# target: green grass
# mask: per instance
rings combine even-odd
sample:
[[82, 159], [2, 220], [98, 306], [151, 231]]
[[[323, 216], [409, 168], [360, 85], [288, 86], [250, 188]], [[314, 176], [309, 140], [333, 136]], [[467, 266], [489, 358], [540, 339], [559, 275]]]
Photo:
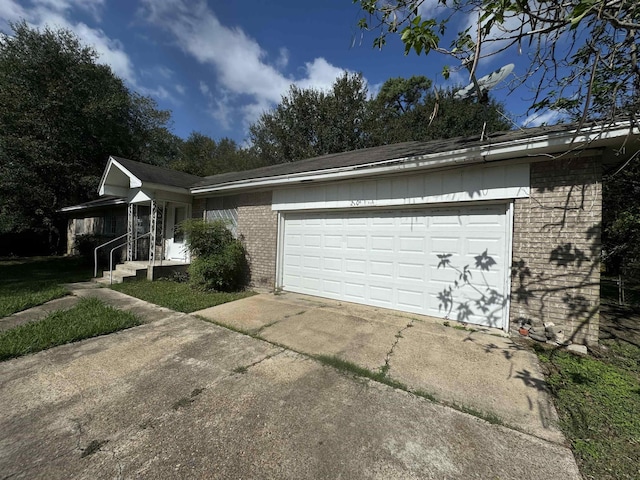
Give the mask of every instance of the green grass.
[[364, 367], [362, 367], [354, 363], [335, 356], [323, 355], [310, 355], [314, 358], [324, 364], [330, 366], [339, 370], [351, 373], [357, 376], [364, 377], [387, 385], [402, 390], [409, 391], [407, 386], [387, 376], [385, 371], [372, 371]]
[[189, 284], [165, 280], [160, 280], [152, 282], [145, 280], [140, 281], [128, 282], [120, 284], [115, 284], [110, 287], [115, 290], [140, 299], [181, 312], [188, 313], [244, 298], [254, 295], [254, 292], [248, 291], [231, 293], [219, 292], [204, 292], [191, 288]]
[[63, 296], [70, 292], [59, 284], [90, 280], [92, 272], [90, 267], [81, 258], [59, 257], [35, 257], [4, 260], [0, 260], [0, 318], [4, 317]]
[[0, 334], [0, 361], [44, 350], [56, 346], [110, 333], [142, 324], [141, 320], [133, 314], [115, 309], [96, 299], [82, 298], [73, 308], [53, 312], [41, 320], [25, 324], [6, 331]]
[[560, 419], [560, 425], [571, 444], [582, 473], [586, 479], [640, 479], [640, 397], [640, 348], [630, 344], [607, 342], [604, 349], [595, 352], [595, 357], [578, 356], [565, 351], [537, 348], [538, 355], [548, 374], [547, 380], [555, 400]]

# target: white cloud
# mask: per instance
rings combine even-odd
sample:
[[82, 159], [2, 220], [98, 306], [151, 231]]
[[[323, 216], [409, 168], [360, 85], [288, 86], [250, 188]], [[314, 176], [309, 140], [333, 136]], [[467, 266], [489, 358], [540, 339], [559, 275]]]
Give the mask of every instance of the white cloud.
[[77, 8], [91, 13], [99, 21], [104, 4], [104, 0], [37, 0], [29, 7], [22, 6], [14, 0], [0, 0], [0, 19], [13, 22], [23, 19], [32, 27], [41, 28], [48, 26], [52, 28], [62, 28], [67, 29], [75, 33], [83, 43], [93, 47], [99, 55], [99, 62], [110, 66], [116, 75], [133, 85], [137, 82], [133, 65], [122, 44], [118, 40], [109, 38], [101, 28], [93, 28], [82, 22], [74, 22], [67, 19], [73, 10]]
[[345, 70], [332, 65], [323, 58], [317, 58], [310, 62], [306, 62], [303, 70], [305, 74], [305, 77], [295, 83], [301, 88], [312, 88], [322, 90], [328, 90], [331, 88], [337, 77], [341, 76]]
[[99, 56], [99, 61], [110, 66], [116, 75], [135, 86], [136, 84], [136, 77], [133, 63], [119, 40], [110, 38], [100, 29], [94, 29], [89, 27], [83, 23], [79, 23], [66, 27], [76, 33], [83, 43], [90, 45], [95, 49]]
[[202, 94], [206, 96], [208, 96], [210, 92], [210, 90], [206, 83], [204, 81], [200, 81], [199, 84], [199, 88]]
[[226, 130], [231, 130], [231, 119], [232, 117], [229, 103], [226, 97], [223, 96], [214, 100], [212, 99], [209, 105], [208, 111], [211, 116], [216, 120], [217, 120], [221, 127]]
[[530, 115], [521, 123], [522, 127], [535, 127], [543, 125], [554, 125], [558, 123], [567, 116], [561, 111], [547, 110], [543, 112], [538, 112]]
[[[304, 88], [327, 89], [344, 70], [332, 65], [325, 58], [317, 58], [307, 63], [300, 69], [301, 75], [297, 76], [288, 75], [282, 71], [289, 64], [288, 51], [284, 48], [280, 49], [274, 63], [269, 63], [270, 53], [265, 51], [257, 41], [246, 34], [241, 28], [222, 25], [214, 13], [203, 0], [143, 0], [144, 5], [139, 14], [149, 22], [171, 33], [178, 47], [201, 63], [212, 67], [215, 71], [217, 87], [226, 91], [227, 100], [220, 100], [225, 106], [242, 95], [244, 104], [241, 108], [245, 125], [255, 120], [262, 111], [279, 102], [292, 83]], [[201, 81], [200, 88], [202, 93], [206, 94]], [[217, 112], [224, 111], [218, 107]], [[224, 110], [226, 119], [228, 111]]]
[[185, 95], [186, 92], [186, 88], [184, 86], [180, 84], [177, 84], [174, 86], [177, 92], [181, 95]]
[[281, 69], [285, 68], [288, 64], [289, 60], [289, 51], [286, 47], [281, 47], [279, 51], [279, 55], [275, 63], [277, 67]]
[[93, 17], [95, 21], [100, 22], [102, 19], [102, 13], [104, 9], [105, 1], [103, 0], [35, 0], [33, 4], [40, 6], [44, 9], [62, 12], [66, 12], [78, 8], [88, 13]]
[[447, 8], [447, 7], [443, 5], [437, 0], [425, 0], [418, 8], [418, 13], [422, 18], [423, 20], [427, 18], [435, 18], [441, 12]]
[[14, 22], [18, 21], [23, 18], [26, 18], [26, 12], [23, 7], [13, 0], [0, 0], [0, 10], [2, 19], [8, 22]]

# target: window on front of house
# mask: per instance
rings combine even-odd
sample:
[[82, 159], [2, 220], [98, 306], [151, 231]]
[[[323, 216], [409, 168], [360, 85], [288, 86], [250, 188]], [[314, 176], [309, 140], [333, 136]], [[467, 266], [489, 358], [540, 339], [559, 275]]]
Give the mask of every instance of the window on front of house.
[[238, 215], [237, 210], [237, 197], [232, 196], [230, 197], [222, 197], [208, 198], [206, 202], [205, 215], [205, 220], [208, 221], [220, 220], [224, 221], [229, 229], [236, 238], [237, 234]]
[[102, 235], [110, 237], [115, 236], [121, 235], [126, 232], [126, 223], [127, 219], [126, 216], [121, 216], [112, 215], [110, 216], [104, 216], [102, 224]]

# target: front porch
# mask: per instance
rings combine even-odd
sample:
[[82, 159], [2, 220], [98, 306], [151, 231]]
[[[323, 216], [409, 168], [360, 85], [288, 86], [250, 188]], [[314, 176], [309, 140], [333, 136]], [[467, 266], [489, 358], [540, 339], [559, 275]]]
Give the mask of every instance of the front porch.
[[[180, 224], [191, 216], [191, 208], [192, 198], [186, 185], [194, 181], [194, 176], [170, 171], [174, 178], [167, 184], [157, 184], [157, 170], [161, 167], [154, 167], [111, 156], [100, 183], [99, 195], [117, 195], [127, 199], [127, 225], [126, 234], [101, 247], [109, 250], [108, 269], [104, 271], [101, 282], [116, 283], [137, 278], [155, 279], [170, 276], [179, 271], [183, 271], [190, 262], [190, 256]], [[96, 277], [98, 271], [96, 254]], [[119, 254], [114, 258], [117, 249]]]

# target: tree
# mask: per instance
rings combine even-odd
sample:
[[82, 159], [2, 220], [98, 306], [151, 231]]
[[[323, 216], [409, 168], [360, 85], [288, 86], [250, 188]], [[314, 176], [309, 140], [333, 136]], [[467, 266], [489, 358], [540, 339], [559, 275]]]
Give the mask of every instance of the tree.
[[631, 276], [636, 279], [640, 278], [640, 204], [638, 200], [640, 196], [640, 165], [636, 162], [625, 168], [619, 169], [603, 180], [603, 226], [602, 231], [603, 259], [609, 274]]
[[[362, 76], [346, 73], [336, 80], [331, 91], [325, 93], [314, 89], [301, 89], [293, 85], [280, 104], [271, 111], [263, 114], [257, 122], [250, 127], [251, 137], [261, 159], [268, 164], [294, 161], [321, 155], [407, 141], [427, 141], [481, 133], [486, 124], [492, 131], [509, 129], [510, 125], [501, 105], [493, 101], [481, 104], [466, 100], [455, 99], [451, 91], [432, 89], [432, 81], [423, 76], [414, 76], [410, 78], [392, 78], [386, 81], [375, 98], [370, 98]], [[436, 108], [439, 113], [433, 118]]]
[[131, 94], [120, 79], [107, 66], [96, 64], [97, 54], [91, 48], [81, 45], [77, 37], [67, 30], [31, 29], [24, 22], [12, 25], [13, 35], [0, 35], [0, 234], [27, 232], [44, 235], [55, 243], [57, 208], [95, 198], [99, 180], [108, 154], [137, 157], [143, 152], [150, 152], [153, 132], [164, 127], [169, 113], [157, 111], [152, 100]]
[[508, 130], [510, 125], [502, 105], [491, 99], [482, 104], [467, 100], [456, 99], [450, 90], [432, 89], [432, 81], [423, 76], [414, 76], [410, 78], [393, 78], [386, 81], [381, 88], [376, 98], [372, 100], [371, 143], [377, 145], [414, 140], [421, 141], [450, 138], [456, 136], [479, 134], [484, 130], [491, 131]]
[[[405, 47], [405, 55], [412, 50], [419, 55], [435, 52], [450, 57], [456, 69], [465, 68], [474, 77], [479, 61], [502, 52], [525, 53], [529, 56], [527, 70], [518, 74], [517, 83], [536, 83], [530, 107], [536, 111], [549, 108], [569, 112], [574, 118], [607, 121], [626, 115], [635, 123], [640, 103], [640, 67], [638, 63], [638, 49], [640, 26], [640, 3], [635, 0], [569, 0], [562, 2], [551, 0], [537, 0], [533, 2], [518, 0], [439, 0], [437, 9], [432, 0], [394, 0], [382, 2], [375, 0], [352, 0], [359, 4], [365, 14], [359, 21], [360, 29], [377, 31], [373, 45], [382, 49], [389, 35], [399, 35]], [[452, 67], [447, 66], [442, 72], [447, 78]], [[450, 29], [458, 29], [456, 35], [450, 35]], [[442, 46], [448, 40], [450, 45]]]
[[282, 102], [271, 111], [263, 113], [256, 123], [250, 126], [250, 138], [260, 157], [266, 164], [289, 162], [326, 154], [356, 149], [365, 146], [367, 142], [364, 131], [367, 119], [368, 90], [364, 80], [360, 74], [345, 73], [336, 80], [330, 91], [326, 92], [315, 89], [303, 89], [291, 85], [288, 95], [282, 97]]
[[171, 168], [195, 175], [204, 176], [214, 175], [227, 172], [246, 170], [264, 165], [253, 150], [239, 147], [235, 141], [226, 137], [221, 139], [217, 142], [204, 134], [197, 132], [192, 132], [188, 138], [182, 142], [177, 159], [171, 164]]
[[156, 100], [131, 91], [130, 96], [130, 132], [132, 136], [131, 150], [132, 149], [131, 157], [138, 161], [166, 167], [177, 160], [179, 156], [182, 139], [171, 132], [168, 126], [171, 122], [171, 112], [166, 110], [158, 110]]

